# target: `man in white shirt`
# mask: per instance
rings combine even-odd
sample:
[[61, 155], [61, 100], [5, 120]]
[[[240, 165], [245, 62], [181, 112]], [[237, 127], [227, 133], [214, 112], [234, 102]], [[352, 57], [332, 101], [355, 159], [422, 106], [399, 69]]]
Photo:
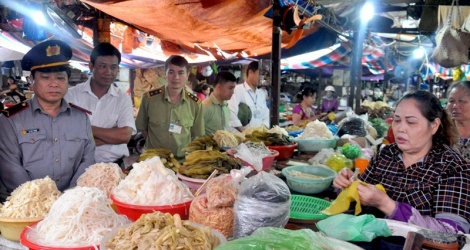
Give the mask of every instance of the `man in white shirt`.
[[[257, 61], [253, 61], [248, 65], [247, 72], [247, 77], [245, 82], [236, 86], [232, 98], [227, 102], [230, 110], [230, 119], [229, 126], [231, 131], [237, 131], [241, 132], [247, 128], [259, 126], [263, 124], [269, 129], [269, 125], [270, 113], [267, 107], [265, 93], [257, 89], [259, 82], [259, 64]], [[251, 111], [251, 118], [248, 124], [242, 124], [238, 116], [240, 102], [247, 104]]]
[[89, 117], [91, 122], [93, 135], [96, 145], [95, 158], [96, 162], [115, 162], [122, 168], [124, 167], [123, 158], [130, 155], [127, 145], [132, 135], [136, 133], [135, 121], [133, 115], [133, 108], [131, 97], [115, 85], [114, 82], [119, 72], [119, 64], [121, 60], [121, 54], [114, 46], [109, 43], [100, 43], [91, 51], [89, 67], [93, 74], [86, 82], [79, 84], [69, 90], [66, 96], [66, 100], [90, 111]]

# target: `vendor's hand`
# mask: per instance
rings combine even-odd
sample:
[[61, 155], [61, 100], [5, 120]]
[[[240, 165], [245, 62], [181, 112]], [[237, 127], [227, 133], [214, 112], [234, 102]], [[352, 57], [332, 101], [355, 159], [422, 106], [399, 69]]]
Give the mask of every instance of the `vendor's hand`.
[[357, 188], [359, 197], [362, 205], [367, 206], [376, 207], [387, 215], [391, 215], [395, 209], [396, 205], [395, 201], [392, 200], [387, 194], [383, 192], [374, 185], [364, 183], [360, 183]]
[[355, 174], [349, 169], [347, 168], [343, 168], [343, 169], [339, 171], [333, 182], [333, 185], [338, 188], [344, 188], [349, 187], [356, 178]]

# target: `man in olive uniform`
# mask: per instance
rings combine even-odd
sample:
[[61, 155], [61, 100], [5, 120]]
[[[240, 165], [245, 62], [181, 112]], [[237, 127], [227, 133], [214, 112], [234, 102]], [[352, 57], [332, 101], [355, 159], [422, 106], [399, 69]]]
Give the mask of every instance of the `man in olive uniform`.
[[205, 134], [210, 136], [214, 134], [218, 130], [229, 130], [230, 110], [227, 102], [233, 95], [236, 84], [236, 78], [231, 72], [225, 71], [217, 74], [214, 86], [214, 92], [210, 94], [208, 98], [203, 101], [204, 115]]
[[204, 135], [204, 124], [201, 101], [194, 95], [185, 90], [185, 86], [188, 81], [189, 75], [189, 64], [182, 56], [170, 56], [165, 63], [165, 74], [169, 83], [164, 87], [149, 91], [143, 94], [140, 108], [136, 120], [136, 128], [141, 131], [146, 139], [146, 148], [165, 148], [170, 149], [175, 156], [181, 160], [184, 156], [182, 149], [194, 138]]
[[95, 145], [92, 137], [91, 126], [85, 110], [66, 102], [63, 98], [67, 92], [71, 70], [68, 66], [72, 53], [70, 46], [60, 40], [49, 40], [34, 47], [22, 58], [22, 69], [32, 73], [34, 97], [2, 112], [0, 116], [0, 123], [2, 127], [0, 131], [0, 200], [4, 201], [7, 196], [20, 185], [28, 181], [48, 176], [55, 181], [59, 190], [63, 191], [68, 188], [75, 186], [78, 178], [85, 170], [89, 166], [95, 163], [94, 157]]

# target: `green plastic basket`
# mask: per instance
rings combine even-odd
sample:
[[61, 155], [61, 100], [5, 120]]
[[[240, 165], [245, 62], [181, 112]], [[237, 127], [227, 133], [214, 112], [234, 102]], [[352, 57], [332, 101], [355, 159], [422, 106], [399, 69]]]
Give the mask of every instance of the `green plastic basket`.
[[291, 199], [290, 218], [294, 219], [309, 220], [319, 220], [327, 218], [328, 216], [319, 212], [323, 210], [330, 206], [331, 202], [321, 199], [313, 197], [301, 195], [291, 195]]

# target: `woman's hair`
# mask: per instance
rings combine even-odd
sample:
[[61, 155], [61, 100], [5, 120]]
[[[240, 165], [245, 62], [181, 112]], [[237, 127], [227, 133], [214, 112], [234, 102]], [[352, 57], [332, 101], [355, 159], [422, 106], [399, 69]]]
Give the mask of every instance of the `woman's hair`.
[[210, 85], [209, 85], [205, 83], [201, 84], [200, 84], [197, 86], [195, 91], [199, 93], [201, 93], [205, 90], [210, 89]]
[[305, 88], [296, 95], [297, 100], [299, 100], [301, 102], [303, 100], [303, 96], [308, 96], [306, 97], [313, 96], [315, 93], [316, 95], [316, 90], [314, 90], [314, 89], [310, 87], [307, 87]]
[[434, 122], [437, 117], [441, 120], [441, 124], [436, 132], [433, 137], [433, 143], [444, 143], [448, 145], [452, 146], [458, 141], [458, 136], [456, 128], [450, 116], [447, 112], [441, 105], [440, 101], [436, 96], [431, 93], [427, 91], [418, 90], [414, 92], [407, 94], [400, 99], [397, 103], [397, 107], [403, 100], [411, 99], [416, 101], [418, 109], [419, 109], [421, 114], [430, 122]]
[[466, 91], [467, 95], [470, 95], [470, 81], [457, 81], [459, 82], [455, 82], [448, 88], [447, 93], [447, 97], [449, 97], [450, 92], [455, 88], [460, 87]]

